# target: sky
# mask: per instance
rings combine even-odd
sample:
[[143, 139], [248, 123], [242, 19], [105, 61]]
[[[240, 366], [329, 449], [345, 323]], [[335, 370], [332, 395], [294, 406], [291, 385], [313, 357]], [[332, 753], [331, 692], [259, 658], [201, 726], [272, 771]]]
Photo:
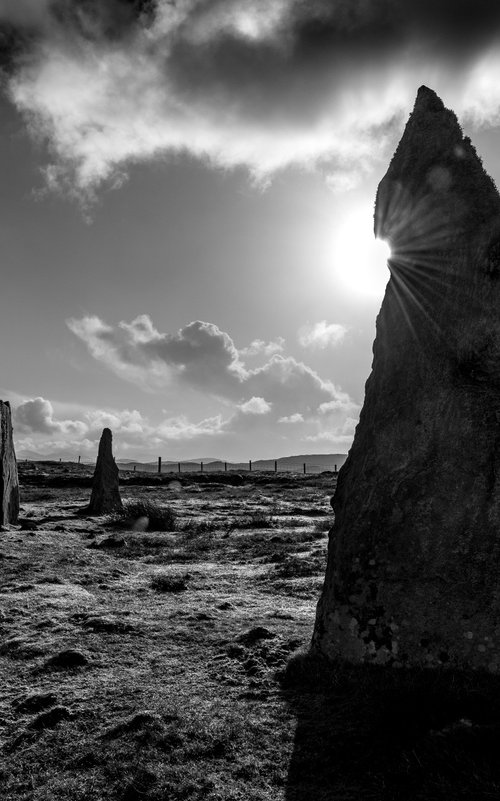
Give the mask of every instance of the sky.
[[421, 84], [431, 86], [456, 113], [493, 179], [500, 181], [500, 3], [491, 0], [213, 0], [0, 0], [0, 227], [2, 256], [0, 302], [0, 398], [11, 401], [17, 455], [93, 459], [103, 426], [113, 429], [115, 457], [141, 460], [205, 458], [244, 460], [310, 453], [346, 453], [351, 444], [371, 364], [375, 322], [387, 279], [386, 252], [372, 237], [375, 191], [387, 168]]

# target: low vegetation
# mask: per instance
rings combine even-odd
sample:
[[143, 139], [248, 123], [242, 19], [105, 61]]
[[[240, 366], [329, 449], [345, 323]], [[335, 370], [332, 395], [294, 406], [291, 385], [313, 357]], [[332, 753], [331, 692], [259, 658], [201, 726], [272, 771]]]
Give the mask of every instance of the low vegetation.
[[[44, 497], [44, 485], [24, 489], [22, 515], [28, 526], [2, 533], [0, 559], [3, 581], [0, 590], [0, 671], [4, 693], [0, 702], [0, 797], [5, 801], [254, 801], [448, 801], [452, 798], [473, 801], [500, 798], [500, 771], [497, 748], [500, 723], [499, 681], [489, 676], [348, 667], [324, 662], [308, 654], [317, 600], [324, 575], [328, 529], [331, 525], [332, 476], [290, 481], [290, 485], [255, 474], [255, 484], [202, 486], [127, 486], [123, 493], [127, 513], [119, 518], [86, 518], [79, 513], [88, 499], [88, 490], [63, 487]], [[163, 528], [131, 528], [130, 521], [142, 517], [166, 521]]]
[[180, 575], [176, 574], [158, 573], [153, 576], [150, 583], [152, 588], [153, 589], [159, 592], [181, 592], [187, 590], [187, 582], [190, 576], [188, 573]]
[[130, 527], [150, 531], [171, 531], [175, 530], [177, 519], [175, 512], [171, 507], [157, 502], [148, 498], [138, 498], [140, 499], [128, 500], [124, 505], [123, 511], [115, 515], [116, 522], [126, 524]]

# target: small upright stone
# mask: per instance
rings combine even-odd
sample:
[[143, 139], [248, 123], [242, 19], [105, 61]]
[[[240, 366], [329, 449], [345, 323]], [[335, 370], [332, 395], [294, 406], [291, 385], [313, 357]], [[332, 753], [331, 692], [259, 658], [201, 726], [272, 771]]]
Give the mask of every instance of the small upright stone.
[[88, 510], [88, 514], [97, 515], [105, 514], [122, 509], [123, 507], [119, 491], [119, 471], [112, 454], [112, 433], [109, 428], [105, 428], [100, 439], [97, 462], [94, 474], [92, 492]]
[[0, 401], [0, 500], [1, 504], [0, 513], [0, 525], [16, 524], [19, 511], [19, 490], [17, 466], [13, 440], [10, 403]]

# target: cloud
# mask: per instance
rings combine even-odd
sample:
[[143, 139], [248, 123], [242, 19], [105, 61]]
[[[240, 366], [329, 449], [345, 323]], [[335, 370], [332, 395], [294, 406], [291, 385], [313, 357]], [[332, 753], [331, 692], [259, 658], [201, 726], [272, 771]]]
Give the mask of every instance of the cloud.
[[173, 334], [158, 332], [148, 315], [141, 315], [129, 323], [123, 321], [114, 327], [93, 316], [68, 320], [68, 326], [87, 346], [92, 356], [106, 365], [122, 378], [152, 389], [175, 383], [237, 405], [245, 403], [245, 399], [263, 398], [282, 417], [298, 411], [305, 414], [315, 412], [322, 404], [335, 403], [346, 410], [352, 407], [352, 400], [331, 382], [323, 380], [313, 369], [292, 357], [275, 353], [262, 365], [248, 370], [230, 335], [213, 323], [193, 321]]
[[266, 343], [264, 340], [258, 339], [253, 340], [250, 345], [239, 350], [240, 357], [245, 358], [256, 356], [264, 356], [268, 357], [274, 355], [274, 354], [283, 352], [285, 343], [285, 339], [282, 337], [278, 337], [277, 339]]
[[243, 414], [254, 415], [260, 415], [267, 414], [271, 411], [272, 405], [263, 398], [254, 396], [249, 400], [239, 405], [239, 408]]
[[132, 452], [154, 458], [156, 450], [169, 447], [173, 442], [186, 443], [192, 440], [210, 438], [223, 433], [227, 424], [220, 415], [194, 422], [184, 416], [164, 418], [155, 425], [137, 410], [96, 409], [82, 407], [74, 410], [74, 419], [58, 419], [52, 402], [41, 397], [22, 400], [15, 395], [16, 403], [13, 407], [14, 429], [16, 448], [23, 450], [33, 450], [46, 454], [66, 454], [74, 460], [79, 453], [90, 459], [94, 457], [103, 428], [110, 427], [115, 435], [115, 450], [123, 455]]
[[249, 458], [275, 458], [286, 449], [290, 453], [301, 453], [313, 441], [329, 447], [331, 443], [346, 449], [352, 440], [353, 428], [358, 407], [345, 396], [326, 417], [318, 412], [282, 414], [282, 407], [270, 403], [261, 396], [254, 396], [244, 403], [234, 404], [223, 413], [197, 420], [191, 419], [185, 414], [150, 419], [136, 409], [105, 409], [63, 404], [40, 397], [28, 399], [3, 390], [2, 395], [12, 399], [15, 445], [19, 456], [32, 451], [55, 458], [76, 459], [79, 454], [87, 461], [94, 461], [103, 427], [109, 427], [113, 431], [115, 458], [135, 458], [150, 462], [159, 454], [174, 460], [189, 458], [212, 449], [216, 443], [218, 455], [222, 458], [239, 460]]
[[166, 441], [177, 440], [185, 441], [203, 437], [212, 437], [223, 433], [224, 429], [224, 423], [221, 414], [213, 417], [205, 419], [197, 423], [192, 423], [184, 416], [166, 419], [158, 428], [158, 435]]
[[74, 436], [83, 436], [88, 429], [82, 421], [74, 420], [65, 420], [59, 421], [54, 419], [54, 412], [51, 402], [41, 397], [38, 397], [25, 402], [15, 408], [14, 417], [15, 424], [18, 430], [22, 432], [31, 432], [50, 435], [67, 434]]
[[331, 443], [338, 447], [348, 447], [352, 442], [358, 419], [351, 417], [347, 417], [341, 424], [333, 428], [321, 429], [314, 434], [307, 435], [306, 439], [310, 442]]
[[200, 321], [191, 322], [174, 334], [159, 333], [148, 316], [144, 314], [135, 318], [131, 323], [120, 322], [115, 329], [94, 316], [66, 320], [71, 331], [85, 343], [94, 358], [104, 363], [120, 376], [142, 385], [161, 386], [175, 379], [183, 383], [220, 395], [237, 393], [246, 375], [237, 350], [231, 337], [213, 324]]
[[313, 325], [305, 325], [299, 330], [298, 339], [300, 344], [304, 347], [309, 347], [323, 349], [330, 345], [334, 346], [340, 343], [344, 338], [347, 330], [343, 325], [333, 323], [327, 324], [326, 319]]
[[321, 169], [332, 186], [349, 187], [376, 164], [387, 144], [392, 146], [420, 83], [429, 83], [460, 113], [485, 124], [499, 119], [500, 85], [496, 79], [500, 66], [500, 6], [496, 0], [404, 0], [309, 0], [160, 0], [153, 3], [118, 0], [54, 1], [2, 0], [0, 18], [5, 31], [18, 33], [16, 47], [9, 32], [2, 40], [4, 50], [15, 49], [8, 79], [8, 96], [26, 119], [33, 136], [48, 141], [52, 158], [45, 168], [46, 186], [89, 200], [104, 181], [119, 187], [130, 165], [172, 153], [187, 152], [221, 168], [245, 166], [258, 181], [289, 165]]
[[[213, 437], [230, 452], [237, 448], [248, 449], [249, 433], [253, 443], [261, 442], [274, 451], [283, 449], [282, 440], [290, 436], [298, 449], [305, 447], [312, 437], [329, 441], [329, 432], [337, 432], [346, 419], [357, 414], [360, 408], [347, 393], [303, 362], [281, 353], [268, 354], [269, 348], [260, 345], [252, 350], [260, 351], [263, 363], [250, 369], [241, 356], [247, 349], [238, 350], [230, 335], [211, 322], [194, 321], [172, 334], [161, 332], [147, 315], [140, 315], [129, 323], [123, 321], [113, 326], [93, 316], [68, 321], [68, 326], [86, 345], [91, 355], [122, 378], [135, 383], [142, 388], [160, 392], [167, 386], [219, 401], [224, 413], [196, 422], [184, 417], [168, 418], [157, 425], [148, 428], [137, 413], [123, 414], [119, 421], [122, 430], [138, 428], [138, 440], [147, 436], [149, 444], [188, 441], [209, 444]], [[109, 413], [99, 413], [99, 423], [115, 429]], [[349, 438], [345, 432], [343, 442]], [[98, 422], [94, 412], [93, 422]]]
[[300, 413], [295, 413], [291, 415], [279, 418], [277, 422], [281, 424], [295, 424], [304, 422], [304, 416]]

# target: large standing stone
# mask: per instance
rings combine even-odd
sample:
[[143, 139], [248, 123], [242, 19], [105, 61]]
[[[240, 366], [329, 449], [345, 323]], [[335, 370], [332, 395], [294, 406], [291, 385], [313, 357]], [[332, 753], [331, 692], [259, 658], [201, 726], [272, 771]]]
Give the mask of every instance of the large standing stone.
[[372, 372], [366, 384], [365, 401], [347, 461], [341, 470], [334, 499], [335, 523], [331, 533], [325, 585], [318, 607], [312, 647], [329, 656], [360, 662], [461, 666], [500, 671], [500, 197], [468, 138], [464, 137], [455, 116], [432, 91], [422, 86], [402, 139], [378, 191], [375, 215], [376, 233], [392, 245], [391, 276], [377, 321]]
[[88, 513], [92, 515], [106, 514], [123, 508], [119, 490], [119, 471], [112, 454], [112, 431], [108, 428], [104, 428], [100, 440], [97, 461], [93, 479], [93, 485], [91, 497], [88, 509]]
[[0, 500], [1, 504], [0, 513], [0, 525], [16, 524], [18, 518], [19, 510], [19, 489], [16, 457], [14, 448], [10, 406], [9, 402], [0, 401], [0, 425], [1, 429], [0, 438]]

